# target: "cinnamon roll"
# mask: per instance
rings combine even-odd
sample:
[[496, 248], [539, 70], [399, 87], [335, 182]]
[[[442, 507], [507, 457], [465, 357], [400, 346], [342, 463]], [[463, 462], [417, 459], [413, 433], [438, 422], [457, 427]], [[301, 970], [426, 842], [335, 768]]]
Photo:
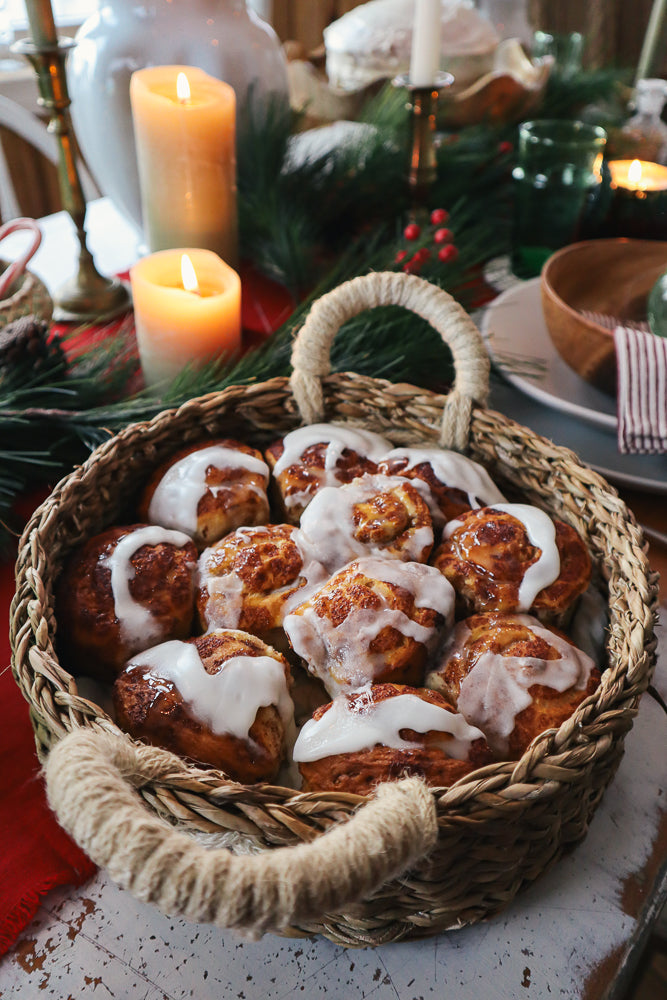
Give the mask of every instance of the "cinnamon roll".
[[421, 684], [428, 656], [436, 649], [453, 622], [455, 596], [451, 585], [437, 570], [424, 564], [367, 557], [351, 563], [335, 574], [323, 587], [285, 618], [284, 627], [293, 649], [303, 660], [308, 670], [320, 679], [331, 696], [366, 684], [387, 681], [416, 685]]
[[570, 525], [552, 518], [537, 507], [524, 504], [494, 504], [493, 506], [471, 510], [445, 526], [443, 540], [434, 553], [432, 562], [452, 584], [457, 593], [457, 617], [464, 617], [476, 611], [531, 612], [547, 623], [564, 623], [567, 613], [590, 583], [591, 561], [583, 541]]
[[234, 780], [245, 783], [274, 780], [286, 755], [288, 744], [293, 738], [293, 706], [289, 692], [289, 666], [283, 657], [256, 637], [232, 630], [218, 630], [186, 642], [172, 641], [154, 647], [132, 657], [114, 683], [113, 699], [118, 724], [134, 737], [221, 770]]
[[304, 791], [334, 791], [366, 795], [378, 784], [411, 775], [422, 777], [429, 785], [440, 787], [448, 786], [493, 759], [483, 734], [464, 720], [441, 695], [434, 691], [391, 684], [380, 684], [338, 696], [333, 702], [316, 710], [312, 719], [303, 726], [294, 747], [294, 759], [302, 776]]
[[112, 679], [132, 654], [162, 641], [187, 637], [190, 633], [194, 609], [197, 552], [192, 540], [181, 532], [158, 527], [136, 524], [125, 527], [113, 527], [90, 539], [72, 554], [57, 582], [55, 603], [59, 652], [72, 671], [101, 679]]
[[239, 526], [264, 524], [269, 521], [269, 505], [267, 493], [269, 470], [259, 450], [231, 439], [221, 439], [185, 448], [177, 452], [153, 473], [142, 495], [138, 508], [141, 517], [148, 522], [180, 530], [191, 536], [200, 551]]
[[285, 616], [327, 580], [328, 574], [309, 552], [302, 549], [298, 530], [291, 524], [239, 528], [202, 553], [199, 560], [197, 606], [200, 626], [205, 631], [218, 627], [240, 629], [258, 636], [276, 648], [287, 649], [287, 643], [282, 626]]
[[441, 529], [446, 522], [473, 508], [504, 502], [505, 498], [482, 466], [457, 452], [435, 448], [396, 448], [386, 454], [378, 464], [378, 472], [387, 475], [400, 475], [410, 479], [424, 481], [428, 486], [431, 500], [429, 504], [435, 528]]
[[265, 457], [272, 471], [276, 492], [276, 505], [287, 522], [298, 525], [301, 515], [316, 493], [323, 488], [350, 482], [358, 476], [376, 471], [378, 459], [390, 449], [390, 443], [378, 434], [351, 425], [319, 423], [296, 429], [275, 442], [266, 450]]
[[468, 722], [481, 730], [498, 756], [504, 759], [516, 759], [523, 753], [535, 737], [546, 730], [557, 728], [572, 715], [578, 705], [598, 687], [601, 673], [588, 655], [576, 647], [564, 634], [544, 626], [533, 616], [490, 612], [475, 615], [457, 624], [446, 643], [436, 668], [427, 675], [426, 686], [439, 691], [455, 706]]
[[405, 561], [426, 562], [433, 546], [433, 527], [428, 505], [417, 488], [405, 478], [376, 475], [365, 475], [339, 487], [324, 487], [313, 499], [302, 515], [300, 529], [302, 540], [329, 572], [333, 572], [355, 559], [369, 555], [386, 557]]

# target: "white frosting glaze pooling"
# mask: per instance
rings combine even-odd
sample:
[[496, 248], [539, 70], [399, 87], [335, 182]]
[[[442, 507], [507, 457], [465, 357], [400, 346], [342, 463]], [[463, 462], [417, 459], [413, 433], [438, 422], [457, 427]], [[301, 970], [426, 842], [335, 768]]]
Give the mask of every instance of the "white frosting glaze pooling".
[[[516, 716], [533, 702], [528, 689], [535, 685], [549, 687], [561, 693], [569, 689], [583, 690], [587, 685], [594, 662], [588, 655], [529, 616], [514, 616], [561, 655], [557, 658], [548, 660], [527, 656], [511, 656], [486, 651], [478, 657], [469, 673], [461, 682], [458, 709], [468, 721], [483, 730], [489, 743], [499, 754], [506, 751], [508, 738], [514, 728]], [[456, 643], [448, 649], [448, 659], [457, 654], [465, 642], [467, 629], [461, 627]]]
[[260, 708], [274, 704], [287, 730], [290, 726], [293, 715], [293, 704], [289, 695], [284, 666], [281, 662], [269, 656], [238, 655], [227, 660], [217, 673], [209, 674], [204, 667], [194, 643], [173, 640], [147, 650], [129, 661], [126, 669], [138, 667], [146, 670], [145, 678], [151, 682], [170, 681], [180, 693], [195, 718], [216, 734], [227, 734], [246, 740]]
[[369, 692], [368, 699], [364, 699], [363, 707], [354, 709], [345, 695], [335, 698], [330, 708], [317, 720], [311, 719], [304, 724], [294, 747], [294, 761], [309, 762], [337, 754], [358, 752], [367, 750], [378, 744], [397, 749], [417, 749], [421, 744], [405, 740], [400, 735], [400, 730], [407, 729], [422, 733], [435, 731], [451, 737], [442, 743], [449, 756], [458, 759], [467, 759], [472, 741], [484, 737], [480, 730], [468, 724], [460, 714], [451, 712], [411, 694], [403, 694], [375, 703], [371, 701]]
[[301, 517], [300, 532], [303, 542], [313, 553], [314, 557], [331, 572], [361, 556], [378, 555], [408, 561], [420, 561], [425, 550], [433, 545], [433, 530], [430, 524], [417, 528], [409, 528], [403, 533], [402, 544], [391, 542], [386, 545], [361, 542], [354, 536], [355, 526], [353, 518], [353, 509], [357, 504], [365, 502], [378, 495], [389, 493], [394, 490], [403, 491], [409, 482], [405, 477], [374, 475], [367, 474], [339, 487], [325, 487], [313, 499]]
[[424, 463], [429, 463], [436, 478], [445, 486], [458, 489], [467, 494], [471, 508], [482, 506], [505, 502], [505, 498], [483, 467], [460, 453], [444, 449], [396, 448], [384, 455], [382, 460], [388, 462], [394, 459], [407, 459], [406, 471]]
[[[220, 491], [231, 489], [232, 483], [207, 485], [206, 478], [207, 469], [212, 466], [223, 469], [242, 469], [263, 477], [265, 488], [269, 480], [269, 469], [264, 461], [237, 449], [216, 445], [197, 450], [172, 465], [159, 482], [149, 505], [148, 516], [152, 522], [181, 530], [193, 536], [197, 529], [197, 508], [200, 500], [208, 489], [215, 497]], [[244, 487], [263, 493], [262, 489], [245, 482]]]
[[[442, 629], [420, 625], [402, 611], [391, 607], [383, 593], [375, 590], [382, 605], [376, 609], [353, 607], [340, 625], [334, 626], [328, 617], [320, 617], [313, 607], [304, 607], [284, 619], [284, 628], [296, 653], [306, 661], [311, 671], [321, 678], [329, 693], [335, 695], [340, 691], [358, 688], [373, 680], [386, 666], [386, 654], [370, 652], [370, 645], [384, 628], [390, 627], [432, 650], [442, 634]], [[414, 594], [416, 608], [430, 608], [442, 615], [445, 629], [451, 627], [454, 611], [455, 593], [448, 581], [433, 567], [418, 563], [406, 563], [367, 556], [340, 572], [346, 581], [352, 567], [368, 577], [403, 587]], [[330, 584], [337, 582], [335, 575]]]
[[[554, 582], [560, 573], [560, 557], [556, 543], [556, 535], [554, 522], [545, 512], [535, 506], [524, 504], [502, 504], [494, 503], [490, 509], [508, 513], [523, 524], [531, 544], [540, 550], [539, 558], [526, 569], [518, 591], [518, 611], [529, 611], [540, 591]], [[465, 523], [460, 520], [449, 521], [445, 527], [443, 537], [448, 538]]]
[[[148, 644], [159, 635], [161, 628], [147, 607], [134, 601], [130, 593], [129, 581], [134, 578], [135, 572], [130, 560], [136, 551], [145, 545], [171, 544], [179, 548], [191, 543], [191, 538], [183, 532], [171, 530], [155, 525], [151, 525], [134, 530], [121, 538], [111, 553], [99, 562], [111, 571], [111, 586], [114, 602], [114, 613], [120, 624], [121, 632], [125, 640], [133, 645], [143, 640]], [[194, 572], [195, 563], [191, 565]]]

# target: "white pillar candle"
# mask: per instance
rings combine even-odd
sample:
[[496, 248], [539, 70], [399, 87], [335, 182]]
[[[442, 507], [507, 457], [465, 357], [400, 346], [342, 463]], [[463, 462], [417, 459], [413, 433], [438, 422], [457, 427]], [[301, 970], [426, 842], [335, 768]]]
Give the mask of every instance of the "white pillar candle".
[[[195, 67], [181, 66], [157, 66], [136, 71], [131, 77], [130, 94], [138, 162], [144, 230], [149, 249], [157, 250], [188, 246], [210, 249], [234, 267], [237, 256], [237, 226], [235, 136], [235, 95], [232, 87]], [[185, 79], [190, 96], [179, 96], [177, 84], [180, 73]]]
[[[184, 248], [161, 251], [141, 259], [130, 270], [138, 348], [145, 381], [149, 386], [171, 379], [188, 364], [199, 365], [225, 354], [231, 355], [239, 351], [241, 324], [240, 316], [241, 286], [238, 274], [210, 250]], [[188, 268], [184, 256], [191, 263], [195, 278], [194, 288], [188, 280]]]
[[427, 87], [432, 86], [439, 68], [441, 43], [441, 0], [416, 0], [415, 16], [414, 20], [409, 78], [411, 85], [415, 87]]

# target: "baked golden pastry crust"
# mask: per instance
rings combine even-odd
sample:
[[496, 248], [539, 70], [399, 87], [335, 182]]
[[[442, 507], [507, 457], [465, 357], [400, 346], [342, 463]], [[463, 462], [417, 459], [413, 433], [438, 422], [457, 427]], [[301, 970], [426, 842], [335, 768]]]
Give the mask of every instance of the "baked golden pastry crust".
[[457, 624], [444, 648], [439, 667], [427, 674], [426, 685], [438, 691], [462, 712], [468, 722], [482, 730], [499, 757], [510, 760], [520, 757], [535, 737], [548, 729], [558, 728], [599, 685], [600, 672], [587, 655], [578, 650], [567, 636], [555, 629], [544, 626], [533, 616], [490, 612], [475, 615]]
[[274, 503], [286, 522], [298, 525], [302, 514], [314, 496], [324, 487], [345, 484], [364, 474], [377, 472], [377, 457], [391, 447], [389, 443], [376, 434], [346, 425], [332, 424], [318, 424], [299, 429], [274, 442], [266, 449], [265, 458], [273, 473]]
[[[553, 542], [542, 549], [531, 543], [526, 525], [511, 512], [527, 505], [509, 504], [504, 511], [495, 506], [470, 510], [446, 526], [444, 538], [434, 553], [432, 562], [452, 584], [457, 593], [457, 617], [464, 617], [477, 611], [532, 612], [543, 622], [562, 623], [565, 614], [589, 585], [591, 574], [591, 561], [586, 547], [574, 528], [562, 521], [549, 519], [553, 525]], [[546, 556], [554, 545], [555, 578], [526, 601], [522, 589], [529, 570], [534, 572], [540, 559]], [[529, 509], [547, 521], [547, 516], [535, 508]]]
[[[421, 732], [406, 727], [399, 730], [400, 738], [414, 746], [403, 748], [378, 744], [361, 750], [324, 756], [316, 760], [299, 761], [299, 771], [303, 777], [303, 791], [333, 791], [367, 795], [381, 782], [397, 780], [407, 776], [419, 776], [433, 787], [445, 787], [493, 760], [492, 754], [481, 733], [470, 742], [466, 758], [461, 760], [447, 754], [447, 746], [453, 747], [452, 738], [441, 731], [433, 730]], [[455, 711], [443, 696], [434, 691], [392, 684], [379, 684], [338, 698], [347, 700], [348, 709], [352, 714], [363, 715], [379, 703], [405, 695], [411, 695], [455, 717]], [[335, 706], [333, 702], [316, 710], [313, 717], [316, 722]]]
[[[197, 552], [193, 542], [184, 534], [154, 526], [135, 524], [124, 527], [113, 527], [90, 539], [74, 552], [64, 567], [56, 586], [55, 604], [58, 627], [58, 647], [63, 660], [73, 672], [105, 680], [113, 678], [132, 654], [148, 646], [171, 639], [183, 639], [190, 635], [194, 609]], [[126, 554], [119, 559], [113, 581], [114, 555], [119, 556], [121, 541]]]
[[142, 494], [138, 507], [139, 514], [145, 521], [184, 531], [192, 537], [200, 551], [239, 526], [267, 524], [269, 520], [269, 503], [267, 494], [269, 471], [260, 451], [233, 439], [214, 440], [181, 449], [154, 471]]
[[[169, 672], [169, 664], [184, 651], [160, 647], [136, 655], [114, 682], [113, 698], [118, 724], [133, 737], [164, 748], [195, 761], [221, 770], [234, 780], [244, 783], [274, 780], [285, 757], [290, 722], [284, 706], [276, 700], [259, 706], [245, 738], [228, 730], [221, 731], [211, 720], [202, 718], [191, 700], [186, 698]], [[262, 658], [259, 664], [261, 671], [277, 663], [277, 671], [284, 681], [284, 694], [280, 697], [289, 699], [289, 666], [283, 657], [256, 637], [238, 631], [219, 630], [177, 645], [194, 647], [204, 671], [209, 675], [221, 674], [234, 660], [234, 669], [242, 671], [252, 669], [251, 659]], [[252, 695], [235, 685], [228, 693], [228, 703], [215, 706], [216, 714], [233, 729], [241, 700]], [[202, 681], [195, 678], [188, 691]], [[250, 686], [256, 686], [256, 678], [250, 677]]]
[[199, 560], [197, 602], [199, 622], [203, 631], [215, 628], [235, 628], [254, 634], [281, 650], [288, 648], [282, 626], [285, 615], [327, 578], [327, 572], [300, 547], [298, 529], [286, 524], [262, 526], [238, 529], [204, 551]]
[[293, 649], [303, 660], [308, 670], [320, 679], [331, 696], [370, 683], [392, 682], [415, 685], [422, 683], [428, 655], [437, 647], [452, 624], [455, 596], [450, 584], [433, 568], [419, 563], [407, 563], [373, 557], [367, 557], [351, 563], [336, 573], [324, 586], [287, 616], [284, 626]]

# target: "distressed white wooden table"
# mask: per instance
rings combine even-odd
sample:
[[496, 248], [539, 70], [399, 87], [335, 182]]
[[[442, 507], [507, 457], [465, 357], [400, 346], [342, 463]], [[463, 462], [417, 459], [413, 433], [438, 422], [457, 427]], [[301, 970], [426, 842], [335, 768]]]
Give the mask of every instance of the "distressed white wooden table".
[[[386, 997], [401, 1000], [445, 996], [465, 1000], [540, 1000], [549, 996], [609, 1000], [622, 997], [637, 957], [667, 893], [667, 716], [655, 701], [644, 696], [619, 769], [598, 810], [586, 840], [514, 902], [505, 913], [485, 923], [421, 941], [400, 943], [372, 949], [348, 950], [322, 939], [282, 939], [272, 935], [252, 944], [226, 932], [167, 917], [119, 889], [101, 873], [82, 888], [58, 890], [47, 896], [37, 915], [0, 966], [0, 998], [21, 1000], [95, 997], [119, 1000], [210, 1000], [225, 998], [279, 1000], [297, 995], [343, 1000]], [[132, 233], [126, 226], [127, 244], [104, 249], [104, 234], [92, 233], [91, 246], [102, 247], [101, 267], [111, 272], [127, 266], [133, 259]], [[68, 276], [62, 257], [58, 275], [48, 266], [48, 256], [61, 224], [48, 222], [46, 242], [35, 267], [53, 285]], [[667, 701], [667, 630], [662, 626], [655, 686]], [[101, 203], [94, 217], [106, 228], [113, 222], [108, 205]], [[655, 552], [659, 562], [667, 567], [666, 554]]]

